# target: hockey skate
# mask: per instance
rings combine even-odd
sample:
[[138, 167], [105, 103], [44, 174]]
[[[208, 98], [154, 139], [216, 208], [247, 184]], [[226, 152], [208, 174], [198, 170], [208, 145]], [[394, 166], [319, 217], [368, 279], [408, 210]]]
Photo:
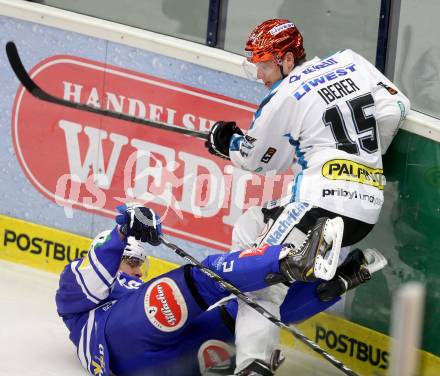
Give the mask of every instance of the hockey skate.
[[273, 351], [269, 364], [262, 360], [256, 359], [250, 364], [239, 372], [234, 375], [241, 376], [274, 376], [275, 372], [285, 360], [283, 353], [278, 349]]
[[236, 374], [234, 374], [235, 362], [235, 356], [228, 362], [216, 365], [206, 370], [203, 374], [205, 376], [214, 376], [218, 375], [231, 376], [235, 375], [244, 376], [272, 376], [279, 367], [284, 362], [285, 358], [281, 350], [277, 349], [271, 354], [270, 364], [269, 364], [262, 360], [256, 359], [244, 369], [240, 371]]
[[360, 285], [370, 280], [373, 273], [381, 269], [387, 265], [387, 262], [384, 256], [378, 251], [374, 249], [367, 249], [363, 251], [359, 249], [355, 249], [350, 253], [346, 259], [337, 269], [335, 277], [331, 280], [320, 284], [317, 288], [317, 293], [321, 301], [329, 301]]
[[202, 374], [204, 376], [221, 376], [219, 375], [228, 376], [232, 376], [234, 375], [235, 363], [235, 355], [232, 359], [227, 361], [223, 363], [218, 364], [205, 370]]
[[318, 219], [314, 227], [308, 233], [305, 240], [299, 247], [295, 247], [291, 244], [286, 244], [287, 254], [280, 262], [280, 270], [285, 277], [290, 281], [294, 280], [311, 282], [317, 279], [330, 280], [333, 278], [336, 272], [340, 252], [344, 226], [343, 220], [339, 217], [332, 219], [323, 217]]

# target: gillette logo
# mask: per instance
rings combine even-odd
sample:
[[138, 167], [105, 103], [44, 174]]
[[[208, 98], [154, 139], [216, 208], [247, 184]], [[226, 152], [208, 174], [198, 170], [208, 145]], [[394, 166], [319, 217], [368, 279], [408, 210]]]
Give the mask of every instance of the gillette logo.
[[297, 224], [304, 214], [310, 205], [306, 203], [297, 203], [293, 208], [286, 212], [284, 211], [278, 218], [276, 222], [269, 232], [266, 236], [266, 240], [262, 243], [272, 245], [276, 245], [281, 243], [287, 235], [290, 230]]

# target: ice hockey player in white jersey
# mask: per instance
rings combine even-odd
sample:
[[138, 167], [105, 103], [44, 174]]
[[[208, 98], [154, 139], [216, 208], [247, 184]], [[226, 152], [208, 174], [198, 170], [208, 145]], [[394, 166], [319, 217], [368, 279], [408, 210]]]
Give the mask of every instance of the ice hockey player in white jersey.
[[[287, 240], [299, 246], [316, 237], [326, 240], [306, 247], [308, 253], [322, 255], [308, 275], [310, 281], [318, 277], [330, 281], [321, 288], [321, 297], [332, 296], [332, 291], [343, 290], [352, 287], [335, 268], [334, 262], [340, 248], [358, 242], [369, 233], [378, 219], [384, 198], [383, 191], [386, 183], [381, 159], [409, 110], [409, 101], [402, 92], [367, 60], [352, 50], [343, 50], [323, 59], [315, 57], [307, 62], [301, 33], [293, 23], [285, 19], [272, 19], [262, 23], [252, 30], [245, 46], [246, 60], [256, 66], [257, 77], [270, 90], [259, 106], [248, 131], [244, 134], [233, 121], [219, 121], [213, 125], [206, 145], [211, 153], [230, 160], [235, 166], [257, 173], [282, 173], [294, 165], [298, 170], [290, 195], [260, 207], [251, 208], [239, 218], [233, 229], [233, 246], [248, 246], [258, 239], [257, 244], [281, 244], [289, 233], [295, 237]], [[278, 339], [277, 333], [245, 308], [240, 308], [237, 319], [238, 329], [241, 315], [247, 323], [252, 318], [261, 321], [260, 338], [273, 338], [272, 344], [256, 339], [257, 331], [248, 339], [248, 333], [237, 333], [237, 373], [254, 361], [267, 362]], [[272, 290], [266, 296], [268, 310], [272, 307], [274, 312], [283, 295], [282, 291], [275, 295]]]

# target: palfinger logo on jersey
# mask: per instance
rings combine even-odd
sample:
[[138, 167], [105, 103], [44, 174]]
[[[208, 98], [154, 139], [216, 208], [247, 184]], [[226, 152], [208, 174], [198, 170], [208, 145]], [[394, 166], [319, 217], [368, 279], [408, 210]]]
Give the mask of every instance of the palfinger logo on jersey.
[[148, 288], [145, 294], [144, 301], [144, 306], [147, 317], [151, 324], [159, 330], [165, 332], [172, 332], [178, 330], [186, 323], [188, 316], [188, 311], [186, 303], [182, 293], [177, 285], [172, 279], [165, 277], [154, 281]]
[[384, 177], [382, 168], [374, 168], [348, 160], [340, 159], [334, 159], [326, 162], [322, 167], [322, 175], [326, 178], [332, 180], [343, 180], [373, 186], [381, 190], [383, 190], [386, 183], [385, 175]]
[[204, 372], [214, 367], [220, 365], [225, 366], [232, 365], [233, 357], [235, 352], [233, 347], [224, 342], [217, 340], [208, 340], [202, 344], [198, 351], [197, 357], [199, 362], [200, 374], [205, 374]]

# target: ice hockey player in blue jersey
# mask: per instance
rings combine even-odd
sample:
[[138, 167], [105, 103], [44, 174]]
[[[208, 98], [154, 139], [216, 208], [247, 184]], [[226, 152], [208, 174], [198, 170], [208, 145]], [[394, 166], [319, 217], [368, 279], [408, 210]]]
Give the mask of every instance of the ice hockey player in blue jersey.
[[[237, 309], [237, 300], [231, 299], [220, 305], [208, 308], [230, 294], [211, 279], [191, 265], [185, 265], [146, 282], [140, 279], [140, 263], [147, 258], [144, 250], [137, 241], [160, 245], [161, 228], [159, 218], [152, 210], [141, 206], [124, 206], [117, 209], [121, 212], [116, 218], [118, 225], [112, 230], [101, 233], [94, 240], [87, 255], [68, 264], [60, 276], [59, 288], [56, 294], [57, 309], [70, 333], [70, 338], [77, 348], [77, 354], [83, 366], [93, 375], [106, 376], [111, 374], [120, 375], [200, 375], [220, 363], [230, 364], [233, 353], [234, 325]], [[202, 263], [244, 292], [258, 290], [275, 281], [295, 281], [280, 309], [283, 322], [296, 322], [301, 321], [327, 308], [339, 300], [338, 296], [333, 296], [325, 302], [317, 298], [316, 289], [318, 282], [306, 283], [299, 281], [304, 268], [311, 266], [290, 256], [289, 245], [266, 246], [261, 248], [211, 255]], [[358, 278], [363, 266], [353, 259], [346, 272], [354, 282]], [[279, 364], [279, 354], [275, 354], [270, 370], [257, 371], [251, 374], [271, 374]]]

